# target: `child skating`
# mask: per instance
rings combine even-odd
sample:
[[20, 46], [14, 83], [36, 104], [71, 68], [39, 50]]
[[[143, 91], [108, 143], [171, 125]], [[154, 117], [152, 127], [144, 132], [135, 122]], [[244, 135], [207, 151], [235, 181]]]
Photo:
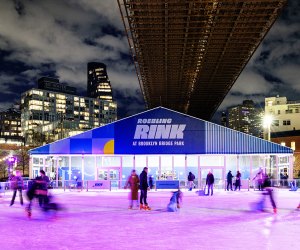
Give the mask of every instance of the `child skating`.
[[180, 189], [177, 190], [179, 191], [172, 192], [172, 197], [171, 195], [170, 201], [167, 207], [167, 211], [170, 212], [175, 212], [179, 210], [181, 206], [182, 201], [182, 197], [183, 195]]

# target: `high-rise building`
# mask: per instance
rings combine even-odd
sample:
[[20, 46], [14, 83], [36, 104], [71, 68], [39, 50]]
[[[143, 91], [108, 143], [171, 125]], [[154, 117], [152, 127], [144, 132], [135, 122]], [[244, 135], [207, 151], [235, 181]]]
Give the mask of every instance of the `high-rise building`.
[[117, 120], [117, 104], [111, 100], [86, 97], [71, 94], [67, 90], [71, 90], [72, 93], [77, 90], [59, 83], [58, 79], [52, 79], [50, 86], [41, 83], [44, 81], [40, 79], [38, 88], [33, 88], [21, 94], [21, 125], [23, 134], [27, 145], [37, 145], [74, 135], [82, 132]]
[[105, 64], [97, 62], [90, 62], [89, 64], [88, 62], [87, 75], [87, 96], [93, 98], [98, 98], [102, 100], [106, 100], [111, 101], [113, 100], [112, 95], [112, 90], [110, 82], [107, 73]]
[[253, 101], [251, 100], [244, 100], [242, 105], [238, 105], [227, 110], [228, 114], [228, 127], [235, 130], [239, 131], [258, 137], [262, 137], [263, 133], [262, 128], [262, 112], [259, 111], [255, 106]]
[[9, 108], [8, 110], [1, 112], [0, 113], [0, 143], [11, 144], [22, 145], [23, 141], [24, 141], [23, 138], [21, 128], [21, 115], [20, 110], [14, 107], [13, 108]]
[[222, 112], [221, 115], [221, 125], [225, 127], [227, 127], [227, 116], [226, 112]]

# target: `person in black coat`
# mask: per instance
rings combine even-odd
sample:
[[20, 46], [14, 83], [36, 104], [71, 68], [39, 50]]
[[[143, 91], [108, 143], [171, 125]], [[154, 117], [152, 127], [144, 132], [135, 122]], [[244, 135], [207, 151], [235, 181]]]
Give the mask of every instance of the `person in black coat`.
[[233, 191], [232, 184], [233, 175], [232, 174], [230, 169], [227, 175], [227, 191], [229, 191], [229, 186], [230, 188], [230, 190]]
[[38, 185], [37, 191], [38, 190], [39, 190], [37, 196], [38, 194], [39, 202], [39, 206], [42, 207], [45, 205], [47, 205], [49, 201], [48, 198], [47, 192], [50, 181], [49, 177], [47, 176], [46, 175], [44, 170], [40, 170], [40, 176], [36, 177], [36, 179], [35, 180]]
[[[273, 208], [273, 212], [276, 214], [277, 213], [277, 209], [274, 197], [274, 191], [272, 187], [271, 186], [271, 181], [268, 175], [266, 174], [264, 174], [264, 178], [263, 183], [264, 192], [262, 194], [265, 196], [263, 197], [268, 196], [269, 196], [271, 204]], [[265, 200], [265, 198], [262, 199]]]
[[191, 172], [189, 172], [188, 179], [189, 187], [189, 191], [192, 191], [192, 189], [194, 185], [195, 175]]
[[146, 167], [145, 166], [141, 174], [140, 175], [140, 188], [141, 192], [140, 197], [140, 209], [150, 210], [150, 207], [148, 206], [147, 199], [147, 191], [150, 190], [149, 188], [147, 175], [148, 173], [148, 168]]
[[235, 192], [238, 188], [240, 191], [241, 183], [241, 173], [238, 171], [237, 170], [235, 185]]
[[206, 179], [206, 184], [208, 188], [208, 194], [207, 194], [209, 197], [210, 191], [211, 189], [211, 197], [213, 194], [213, 188], [214, 180], [214, 176], [210, 170], [209, 172]]

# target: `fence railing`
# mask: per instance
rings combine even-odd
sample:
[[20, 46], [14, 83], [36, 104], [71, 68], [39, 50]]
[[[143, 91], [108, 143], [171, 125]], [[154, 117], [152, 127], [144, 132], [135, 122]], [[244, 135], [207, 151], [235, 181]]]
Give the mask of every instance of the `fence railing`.
[[[74, 191], [75, 190], [80, 191], [84, 190], [88, 191], [95, 190], [93, 191], [102, 190], [110, 190], [108, 191], [124, 189], [126, 181], [124, 180], [91, 180], [79, 181], [67, 180], [65, 181], [51, 181], [48, 188], [53, 189], [57, 189]], [[300, 187], [300, 179], [271, 179], [271, 186], [278, 188], [286, 189], [290, 189], [294, 188], [296, 189]], [[245, 179], [241, 179], [241, 189], [245, 189], [249, 190], [251, 189], [258, 190], [258, 182], [255, 180]], [[12, 183], [9, 181], [7, 182], [0, 182], [0, 193], [4, 193], [12, 189], [13, 187]], [[227, 189], [227, 180], [216, 180], [214, 186], [215, 189]], [[195, 184], [194, 188], [199, 189], [203, 189], [205, 186], [205, 180], [199, 181], [201, 182], [195, 181], [194, 184]], [[188, 188], [188, 181], [183, 181], [179, 181], [179, 188], [183, 189]], [[29, 185], [30, 180], [24, 181], [24, 185], [23, 189], [27, 189]], [[156, 182], [154, 181], [153, 189], [156, 189]], [[233, 190], [235, 187], [233, 184]]]

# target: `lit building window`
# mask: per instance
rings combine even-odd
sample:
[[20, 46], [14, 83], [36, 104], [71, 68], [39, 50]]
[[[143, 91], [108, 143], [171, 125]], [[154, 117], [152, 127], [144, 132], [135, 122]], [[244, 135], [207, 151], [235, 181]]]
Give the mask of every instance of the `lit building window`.
[[286, 143], [285, 142], [281, 142], [281, 146], [286, 146]]
[[296, 150], [296, 146], [295, 141], [292, 141], [291, 144], [291, 148], [294, 150]]

